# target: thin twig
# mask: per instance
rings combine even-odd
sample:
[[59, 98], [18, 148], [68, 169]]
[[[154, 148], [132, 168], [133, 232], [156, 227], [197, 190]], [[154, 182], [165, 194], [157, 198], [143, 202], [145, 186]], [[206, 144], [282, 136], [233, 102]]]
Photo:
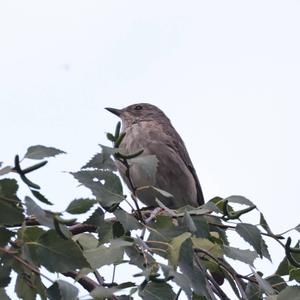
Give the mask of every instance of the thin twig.
[[12, 202], [14, 204], [21, 204], [21, 202], [17, 200], [2, 196], [0, 196], [0, 200], [8, 202]]
[[209, 280], [213, 285], [214, 290], [215, 288], [215, 293], [219, 295], [222, 300], [230, 300], [220, 287], [219, 285], [211, 275], [207, 273], [206, 275]]
[[18, 254], [18, 251], [14, 250], [7, 249], [2, 247], [0, 247], [0, 252], [13, 255]]
[[150, 223], [150, 221], [154, 219], [155, 217], [156, 219], [157, 214], [162, 211], [162, 208], [158, 207], [156, 207], [150, 214], [150, 216], [145, 220], [146, 224]]
[[115, 277], [116, 265], [113, 265], [113, 270], [112, 279], [112, 283], [114, 283], [115, 279]]
[[182, 288], [180, 288], [175, 297], [174, 300], [178, 300], [180, 295], [182, 291]]
[[[218, 294], [216, 289], [215, 288], [213, 292], [213, 286], [210, 286], [208, 283], [207, 277], [204, 278], [204, 279], [206, 283], [206, 286], [210, 288], [207, 288], [207, 292], [209, 293], [210, 297], [212, 300], [216, 300], [215, 294], [214, 293]], [[200, 270], [200, 271], [202, 274], [206, 274], [207, 275], [206, 269], [205, 271], [202, 265], [200, 262], [200, 260], [199, 256], [195, 256], [195, 261]]]
[[98, 283], [99, 283], [99, 285], [103, 286], [105, 283], [103, 278], [97, 270], [96, 270], [93, 272], [96, 278]]
[[[224, 224], [220, 224], [211, 222], [208, 222], [208, 224], [214, 226], [226, 229], [234, 229], [235, 231], [236, 226]], [[279, 241], [281, 240], [278, 240], [283, 238], [280, 238], [280, 237], [276, 235], [272, 235], [268, 233], [262, 232], [260, 232], [260, 234], [274, 239], [277, 241], [284, 247], [284, 244]]]
[[31, 265], [31, 264], [15, 254], [18, 253], [18, 252], [8, 249], [0, 247], [0, 251], [7, 254], [12, 255], [13, 258], [19, 262], [24, 266], [36, 274], [43, 277], [49, 281], [53, 283], [54, 281], [45, 275], [40, 272], [40, 270], [33, 265]]
[[73, 235], [74, 235], [85, 232], [96, 232], [97, 228], [96, 226], [90, 224], [78, 223], [73, 225], [68, 228]]
[[135, 210], [131, 203], [125, 198], [124, 201], [128, 204], [132, 211], [134, 211]]
[[81, 277], [81, 278], [77, 280], [77, 273], [73, 271], [68, 271], [70, 272], [61, 273], [65, 276], [70, 277], [77, 281], [81, 284], [82, 287], [86, 289], [86, 290], [90, 292], [94, 289], [100, 286], [99, 285], [94, 281], [88, 277], [87, 276]]
[[215, 261], [229, 274], [233, 277], [240, 291], [242, 298], [243, 299], [247, 299], [247, 297], [245, 293], [245, 283], [241, 280], [241, 276], [237, 273], [235, 271], [233, 268], [222, 260], [215, 257], [207, 251], [204, 249], [200, 248], [196, 248], [195, 251], [195, 252], [199, 253], [199, 252], [204, 254], [206, 255]]

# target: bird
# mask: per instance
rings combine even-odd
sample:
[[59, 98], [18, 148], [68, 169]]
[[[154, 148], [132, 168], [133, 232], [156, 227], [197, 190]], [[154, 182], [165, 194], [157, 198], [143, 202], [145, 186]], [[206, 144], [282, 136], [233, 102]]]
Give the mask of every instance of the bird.
[[[141, 158], [151, 155], [156, 157], [157, 161], [157, 169], [155, 179], [149, 177], [145, 169], [138, 164], [133, 164], [130, 168], [130, 175], [132, 184], [129, 182], [125, 166], [121, 162], [116, 161], [117, 167], [121, 176], [131, 191], [135, 190], [137, 198], [148, 207], [158, 207], [157, 198], [167, 207], [171, 209], [176, 209], [188, 205], [195, 207], [200, 206], [205, 203], [200, 183], [184, 142], [163, 111], [154, 105], [146, 103], [133, 104], [121, 109], [106, 107], [105, 109], [120, 118], [122, 122], [122, 131], [125, 135], [120, 144], [119, 149], [121, 153], [130, 154], [134, 153], [142, 149]], [[153, 186], [161, 190], [168, 192], [170, 194], [159, 193], [154, 189], [149, 188], [139, 190], [138, 188], [144, 186]]]

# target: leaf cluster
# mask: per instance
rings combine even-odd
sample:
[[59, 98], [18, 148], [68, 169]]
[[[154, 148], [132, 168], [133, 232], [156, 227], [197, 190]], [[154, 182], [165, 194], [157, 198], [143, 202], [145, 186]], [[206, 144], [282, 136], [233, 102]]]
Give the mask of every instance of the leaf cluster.
[[[224, 281], [228, 282], [237, 299], [280, 299], [298, 299], [300, 292], [300, 248], [298, 242], [293, 248], [287, 231], [283, 234], [273, 234], [263, 215], [249, 199], [241, 196], [232, 196], [225, 198], [215, 197], [199, 208], [186, 206], [176, 210], [170, 210], [159, 201], [157, 210], [143, 210], [136, 206], [129, 211], [121, 207], [124, 202], [131, 203], [124, 194], [120, 178], [116, 173], [116, 160], [121, 160], [128, 169], [127, 174], [130, 178], [130, 167], [134, 164], [141, 164], [150, 175], [155, 177], [157, 160], [142, 157], [141, 152], [125, 157], [118, 148], [122, 137], [119, 124], [114, 135], [109, 133], [108, 137], [113, 143], [113, 147], [101, 146], [101, 152], [92, 157], [79, 171], [70, 173], [78, 182], [92, 192], [93, 197], [87, 198], [79, 197], [70, 202], [62, 212], [56, 212], [43, 208], [38, 202], [51, 206], [51, 202], [40, 192], [40, 187], [28, 178], [31, 173], [46, 165], [46, 161], [42, 161], [28, 168], [21, 168], [23, 159], [42, 160], [65, 152], [54, 148], [37, 145], [29, 148], [21, 161], [17, 155], [14, 166], [1, 167], [0, 176], [7, 176], [0, 180], [0, 299], [9, 299], [5, 289], [10, 283], [13, 271], [17, 274], [15, 286], [15, 293], [18, 298], [28, 300], [39, 298], [41, 299], [70, 300], [79, 298], [79, 286], [83, 287], [89, 295], [83, 299], [131, 299], [138, 297], [145, 299], [178, 299], [180, 294], [184, 294], [186, 299], [231, 299], [222, 287]], [[253, 266], [255, 261], [263, 258], [271, 260], [271, 255], [267, 245], [267, 239], [274, 239], [283, 250], [284, 258], [272, 276], [265, 276]], [[118, 280], [118, 266], [126, 264], [137, 267], [132, 269], [132, 280], [123, 282]], [[227, 233], [232, 232], [241, 237], [249, 246], [243, 249], [233, 244]], [[242, 274], [228, 262], [233, 259], [249, 266], [249, 274]], [[242, 221], [243, 216], [256, 211], [259, 217], [259, 224], [250, 224]], [[18, 196], [18, 190], [20, 183], [28, 186], [30, 195]], [[111, 266], [114, 276], [110, 278], [101, 272], [103, 266]], [[51, 278], [43, 272], [44, 269], [53, 274], [60, 274], [59, 279], [55, 277]], [[153, 191], [167, 196], [171, 195], [152, 186]], [[63, 278], [70, 277], [74, 279], [73, 285]], [[10, 178], [9, 174], [17, 174], [18, 180]], [[80, 215], [83, 222], [76, 221]], [[133, 192], [133, 200], [137, 201]], [[237, 205], [244, 207], [237, 209]], [[300, 231], [298, 225], [295, 230]]]

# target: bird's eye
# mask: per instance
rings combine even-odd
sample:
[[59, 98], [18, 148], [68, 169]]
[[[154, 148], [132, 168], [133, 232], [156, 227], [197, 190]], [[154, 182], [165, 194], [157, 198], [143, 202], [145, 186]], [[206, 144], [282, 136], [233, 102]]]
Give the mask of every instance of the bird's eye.
[[135, 110], [141, 110], [142, 108], [142, 106], [140, 105], [136, 105], [135, 108]]

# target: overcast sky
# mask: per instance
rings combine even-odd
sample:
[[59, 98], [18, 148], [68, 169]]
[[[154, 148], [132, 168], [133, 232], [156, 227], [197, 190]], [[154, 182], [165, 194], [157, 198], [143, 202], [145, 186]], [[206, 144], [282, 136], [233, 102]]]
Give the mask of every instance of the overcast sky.
[[[104, 133], [113, 130], [118, 119], [103, 109], [108, 106], [119, 108], [138, 102], [147, 102], [157, 105], [167, 114], [185, 142], [198, 174], [206, 200], [216, 196], [243, 195], [255, 202], [264, 214], [275, 232], [281, 232], [299, 223], [299, 192], [300, 146], [299, 139], [300, 117], [300, 38], [300, 1], [72, 1], [0, 1], [0, 84], [1, 138], [0, 161], [11, 164], [16, 153], [23, 155], [29, 145], [41, 144], [64, 149], [68, 154], [51, 160], [48, 166], [32, 177], [55, 205], [54, 211], [64, 209], [71, 200], [84, 193], [70, 175], [61, 171], [75, 171], [98, 151], [98, 143], [109, 145]], [[281, 259], [282, 250], [274, 261]]]

